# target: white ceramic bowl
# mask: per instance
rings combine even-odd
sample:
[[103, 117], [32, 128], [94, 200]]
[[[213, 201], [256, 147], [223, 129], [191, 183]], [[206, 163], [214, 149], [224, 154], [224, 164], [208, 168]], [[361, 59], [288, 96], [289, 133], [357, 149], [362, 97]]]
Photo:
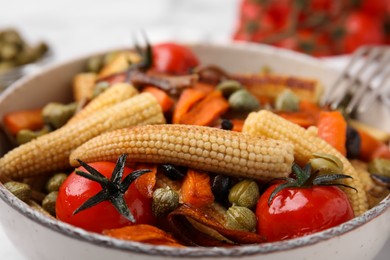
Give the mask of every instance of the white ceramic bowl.
[[[92, 233], [46, 217], [30, 208], [11, 194], [0, 183], [0, 219], [9, 237], [20, 251], [29, 259], [46, 260], [67, 259], [102, 260], [111, 259], [120, 260], [135, 257], [139, 259], [175, 258], [186, 259], [200, 258], [205, 259], [224, 259], [228, 258], [255, 259], [321, 259], [347, 259], [362, 260], [373, 259], [390, 237], [390, 200], [389, 196], [378, 205], [363, 215], [341, 225], [312, 235], [286, 241], [228, 248], [188, 248], [180, 249], [161, 246], [153, 246], [135, 242], [123, 241]], [[333, 82], [338, 73], [317, 59], [288, 51], [266, 46], [247, 44], [224, 45], [194, 44], [193, 48], [203, 64], [217, 64], [231, 72], [257, 72], [265, 65], [280, 73], [318, 78], [327, 86]], [[5, 91], [0, 98], [0, 118], [6, 112], [19, 109], [38, 107], [50, 101], [71, 101], [70, 85], [73, 75], [82, 70], [87, 57], [82, 57], [50, 68], [21, 80]], [[390, 112], [377, 104], [361, 119], [383, 129], [390, 129]], [[6, 138], [3, 132], [0, 136], [1, 147], [0, 154], [6, 152]], [[371, 119], [375, 113], [376, 120]]]

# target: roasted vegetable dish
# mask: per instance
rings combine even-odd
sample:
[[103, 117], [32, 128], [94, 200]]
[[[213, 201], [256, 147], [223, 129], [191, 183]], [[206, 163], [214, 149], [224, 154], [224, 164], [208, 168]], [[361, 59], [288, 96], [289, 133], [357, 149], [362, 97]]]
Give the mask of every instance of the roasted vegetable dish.
[[85, 71], [74, 76], [72, 90], [75, 101], [65, 104], [51, 102], [44, 107], [29, 110], [8, 112], [3, 119], [3, 126], [16, 146], [0, 159], [0, 180], [9, 191], [35, 209], [50, 217], [90, 231], [121, 239], [174, 247], [197, 246], [228, 246], [278, 241], [307, 235], [336, 226], [362, 214], [389, 195], [390, 162], [389, 134], [365, 125], [343, 115], [341, 106], [337, 111], [318, 104], [324, 87], [315, 79], [281, 75], [259, 68], [258, 74], [244, 74], [228, 72], [220, 67], [201, 63], [189, 47], [174, 43], [164, 43], [111, 53], [88, 60]]

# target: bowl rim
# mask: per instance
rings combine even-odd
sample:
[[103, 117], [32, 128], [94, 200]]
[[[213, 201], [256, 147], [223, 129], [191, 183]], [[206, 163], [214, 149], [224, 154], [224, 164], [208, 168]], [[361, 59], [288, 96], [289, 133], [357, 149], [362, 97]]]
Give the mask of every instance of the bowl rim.
[[[390, 207], [390, 194], [377, 205], [360, 216], [356, 217], [351, 220], [340, 225], [326, 230], [309, 235], [288, 240], [262, 244], [234, 246], [229, 248], [223, 247], [190, 247], [180, 248], [165, 246], [158, 246], [132, 241], [127, 241], [114, 238], [91, 232], [85, 230], [47, 216], [33, 209], [23, 202], [18, 199], [4, 187], [0, 181], [0, 198], [12, 208], [36, 223], [42, 226], [71, 238], [94, 244], [98, 246], [103, 246], [113, 250], [119, 250], [127, 252], [155, 256], [182, 257], [237, 257], [249, 255], [259, 255], [268, 254], [273, 252], [284, 251], [315, 244], [329, 239], [336, 236], [340, 236], [360, 227], [366, 223], [385, 213]], [[245, 49], [268, 51], [284, 56], [294, 56], [317, 65], [325, 66], [325, 63], [320, 60], [307, 55], [287, 50], [274, 47], [250, 43], [235, 42], [233, 43], [212, 43], [194, 43], [189, 45], [220, 47], [224, 48]], [[0, 102], [7, 96], [26, 82], [37, 76], [48, 73], [52, 70], [73, 62], [93, 56], [89, 54], [74, 58], [64, 62], [49, 66], [35, 74], [26, 77], [14, 83], [0, 95]], [[105, 53], [105, 50], [98, 53]]]

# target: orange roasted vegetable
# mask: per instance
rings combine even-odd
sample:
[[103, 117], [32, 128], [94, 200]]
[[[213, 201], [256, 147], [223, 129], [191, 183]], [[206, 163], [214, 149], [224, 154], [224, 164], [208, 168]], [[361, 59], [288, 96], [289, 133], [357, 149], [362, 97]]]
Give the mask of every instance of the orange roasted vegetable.
[[177, 247], [184, 247], [169, 234], [162, 230], [156, 227], [149, 225], [143, 224], [134, 225], [128, 226], [122, 228], [105, 230], [103, 232], [105, 235], [119, 239], [127, 240], [146, 243], [154, 245], [161, 245]]
[[223, 96], [221, 92], [216, 90], [210, 93], [203, 99], [194, 106], [180, 121], [181, 124], [195, 125], [204, 126], [211, 126], [213, 122], [229, 109], [229, 105], [227, 101]]
[[181, 192], [183, 202], [191, 205], [195, 207], [201, 207], [209, 205], [214, 202], [214, 196], [212, 192], [210, 182], [210, 178], [208, 174], [204, 172], [193, 170], [195, 169], [189, 169], [183, 181]]
[[197, 89], [189, 88], [183, 91], [178, 101], [174, 110], [173, 115], [172, 123], [176, 124], [180, 123], [181, 120], [184, 116], [195, 104], [206, 96], [206, 92]]
[[150, 172], [146, 173], [139, 177], [135, 180], [135, 185], [138, 190], [141, 194], [147, 198], [152, 198], [153, 196], [153, 190], [155, 186], [156, 182], [157, 166], [153, 164], [137, 164], [136, 167], [138, 169], [146, 169], [151, 170]]
[[174, 102], [170, 96], [164, 91], [156, 87], [151, 86], [147, 86], [141, 91], [150, 93], [156, 98], [162, 109], [162, 110], [164, 113], [170, 111], [174, 104]]
[[339, 111], [320, 111], [317, 125], [318, 129], [318, 136], [325, 140], [340, 152], [341, 154], [346, 155], [346, 137], [347, 125], [346, 121], [343, 116]]
[[378, 140], [363, 130], [359, 129], [357, 129], [361, 139], [361, 143], [359, 159], [368, 162], [375, 158], [383, 158], [390, 159], [390, 151], [387, 145], [379, 140]]
[[12, 135], [16, 135], [20, 130], [25, 129], [31, 130], [33, 131], [41, 129], [44, 125], [44, 122], [42, 116], [42, 110], [43, 109], [39, 108], [38, 109], [22, 110], [20, 111], [10, 112], [4, 115], [3, 121], [7, 129]]

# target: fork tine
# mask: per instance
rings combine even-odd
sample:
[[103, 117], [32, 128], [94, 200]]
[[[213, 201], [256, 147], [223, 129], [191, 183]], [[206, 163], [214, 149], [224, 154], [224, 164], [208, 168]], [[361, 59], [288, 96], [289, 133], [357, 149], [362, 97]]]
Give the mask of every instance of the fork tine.
[[[351, 114], [356, 108], [360, 112], [364, 112], [367, 108], [368, 101], [372, 101], [378, 95], [379, 91], [382, 86], [386, 81], [386, 76], [382, 76], [380, 86], [374, 87], [372, 84], [376, 78], [382, 74], [386, 68], [386, 64], [390, 63], [390, 52], [384, 52], [383, 57], [377, 65], [375, 63], [375, 67], [364, 81], [364, 82], [360, 81], [360, 86], [354, 94], [352, 98], [346, 108], [346, 113]], [[365, 67], [372, 66], [374, 65], [374, 63], [367, 59]], [[381, 48], [378, 50], [380, 55], [385, 51]]]
[[[347, 91], [347, 88], [341, 89], [340, 88], [343, 84], [342, 85], [343, 82], [348, 80], [349, 78], [349, 72], [354, 66], [359, 59], [365, 55], [368, 50], [367, 46], [365, 46], [358, 49], [351, 58], [350, 60], [342, 72], [337, 79], [332, 85], [326, 92], [323, 99], [322, 100], [322, 105], [330, 104], [334, 102], [335, 96], [341, 96], [342, 96], [343, 98]], [[335, 91], [339, 95], [335, 95]]]

